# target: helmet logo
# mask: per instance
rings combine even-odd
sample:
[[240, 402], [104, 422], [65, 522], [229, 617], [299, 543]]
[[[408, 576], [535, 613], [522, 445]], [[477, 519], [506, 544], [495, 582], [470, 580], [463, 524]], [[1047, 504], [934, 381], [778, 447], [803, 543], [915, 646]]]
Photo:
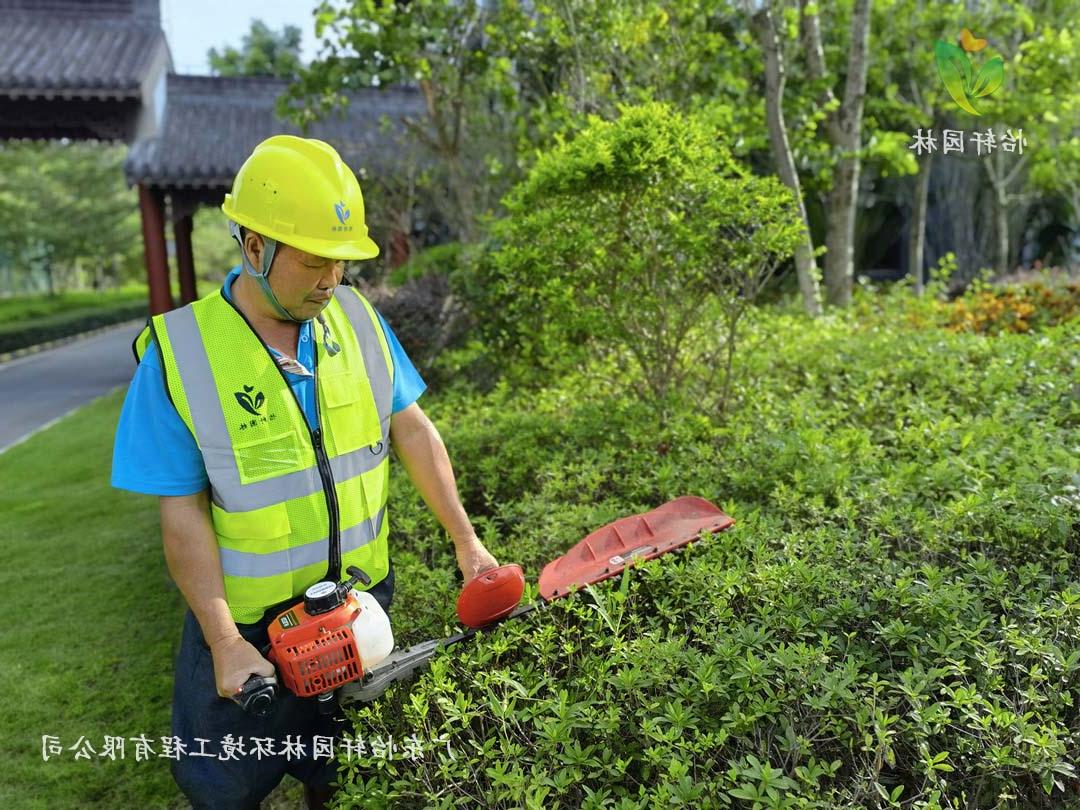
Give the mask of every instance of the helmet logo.
[[338, 220], [344, 225], [350, 216], [350, 211], [343, 201], [335, 204], [334, 209]]

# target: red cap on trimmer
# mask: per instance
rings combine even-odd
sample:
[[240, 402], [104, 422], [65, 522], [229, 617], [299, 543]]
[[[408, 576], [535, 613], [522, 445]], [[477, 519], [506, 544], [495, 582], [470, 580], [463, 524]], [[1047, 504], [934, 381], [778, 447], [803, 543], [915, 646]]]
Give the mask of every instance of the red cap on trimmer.
[[525, 587], [524, 573], [518, 564], [507, 564], [483, 572], [468, 582], [464, 587], [457, 601], [457, 613], [462, 623], [471, 628], [480, 628], [491, 624], [509, 615], [518, 606]]

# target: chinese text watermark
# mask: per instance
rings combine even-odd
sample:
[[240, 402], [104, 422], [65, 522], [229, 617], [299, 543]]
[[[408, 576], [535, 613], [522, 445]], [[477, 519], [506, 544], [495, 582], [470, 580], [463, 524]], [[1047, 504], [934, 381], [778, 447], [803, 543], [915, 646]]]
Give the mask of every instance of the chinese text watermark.
[[[1005, 152], [1011, 152], [1022, 154], [1028, 142], [1021, 129], [1014, 130], [1008, 129], [997, 135], [990, 129], [975, 132], [965, 140], [965, 130], [944, 129], [942, 133], [941, 144], [943, 154], [956, 153], [965, 153], [965, 143], [974, 146], [977, 155], [990, 154], [1000, 147]], [[920, 127], [908, 147], [919, 155], [938, 151], [939, 140], [934, 130], [929, 128], [925, 133]]]
[[336, 753], [348, 760], [367, 758], [417, 760], [424, 756], [425, 748], [446, 745], [447, 756], [455, 758], [448, 738], [438, 737], [427, 744], [414, 734], [396, 742], [392, 735], [368, 738], [347, 736], [339, 737], [313, 735], [309, 740], [301, 735], [287, 735], [284, 740], [268, 737], [226, 735], [214, 744], [209, 738], [194, 738], [190, 744], [175, 736], [148, 737], [145, 733], [135, 737], [104, 735], [100, 744], [95, 746], [85, 735], [67, 746], [58, 736], [43, 734], [41, 738], [41, 757], [45, 761], [67, 757], [76, 760], [126, 759], [128, 752], [137, 761], [165, 758], [178, 760], [182, 757], [215, 758], [222, 761], [253, 757], [259, 759], [284, 756], [287, 760], [304, 759], [309, 755], [316, 759], [333, 759]]

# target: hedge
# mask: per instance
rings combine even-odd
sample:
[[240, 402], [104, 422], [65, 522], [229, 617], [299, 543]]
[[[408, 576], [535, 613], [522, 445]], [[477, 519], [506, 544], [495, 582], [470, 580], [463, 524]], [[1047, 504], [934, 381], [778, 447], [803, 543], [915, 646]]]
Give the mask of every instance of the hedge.
[[[724, 423], [686, 401], [670, 429], [658, 434], [644, 407], [589, 368], [525, 391], [497, 383], [483, 395], [461, 384], [425, 404], [447, 443], [464, 501], [481, 537], [501, 562], [520, 562], [534, 583], [541, 566], [601, 524], [686, 493], [706, 496], [737, 518], [736, 528], [608, 582], [440, 653], [426, 671], [350, 714], [364, 754], [339, 749], [345, 806], [400, 807], [1044, 808], [1076, 806], [1080, 791], [1075, 765], [1080, 749], [1080, 476], [1077, 461], [1079, 338], [1076, 319], [1034, 334], [981, 335], [907, 326], [904, 305], [887, 299], [876, 316], [859, 307], [812, 322], [789, 310], [757, 310], [749, 350], [738, 358], [738, 406]], [[449, 633], [457, 589], [451, 545], [400, 471], [392, 477], [392, 547], [399, 580], [393, 622], [402, 645]], [[404, 758], [401, 746], [412, 737], [420, 741], [420, 757]], [[391, 757], [372, 743], [390, 737], [399, 748]]]
[[39, 318], [29, 322], [25, 321], [0, 326], [0, 353], [9, 352], [103, 327], [147, 316], [148, 308], [145, 302], [112, 305], [108, 307], [84, 308], [62, 312]]

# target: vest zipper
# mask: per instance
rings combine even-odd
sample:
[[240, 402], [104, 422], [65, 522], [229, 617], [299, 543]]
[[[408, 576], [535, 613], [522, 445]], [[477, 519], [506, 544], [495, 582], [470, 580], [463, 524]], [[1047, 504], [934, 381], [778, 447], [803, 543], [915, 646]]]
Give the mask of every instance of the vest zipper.
[[222, 295], [242, 319], [261, 344], [281, 377], [296, 404], [308, 433], [315, 453], [329, 516], [329, 543], [327, 572], [324, 579], [336, 582], [340, 579], [341, 557], [340, 526], [339, 506], [331, 467], [324, 448], [318, 400], [317, 375], [318, 357], [318, 342], [314, 341], [313, 352], [312, 384], [315, 388], [316, 429], [312, 430], [309, 424], [300, 401], [289, 383], [284, 371], [277, 363], [269, 347], [232, 300]]
[[313, 379], [312, 383], [315, 388], [316, 429], [310, 432], [325, 493], [329, 518], [329, 547], [327, 573], [325, 579], [336, 583], [340, 579], [341, 559], [340, 521], [339, 506], [331, 466], [324, 447], [318, 398], [317, 378], [319, 350], [317, 340], [313, 347]]

